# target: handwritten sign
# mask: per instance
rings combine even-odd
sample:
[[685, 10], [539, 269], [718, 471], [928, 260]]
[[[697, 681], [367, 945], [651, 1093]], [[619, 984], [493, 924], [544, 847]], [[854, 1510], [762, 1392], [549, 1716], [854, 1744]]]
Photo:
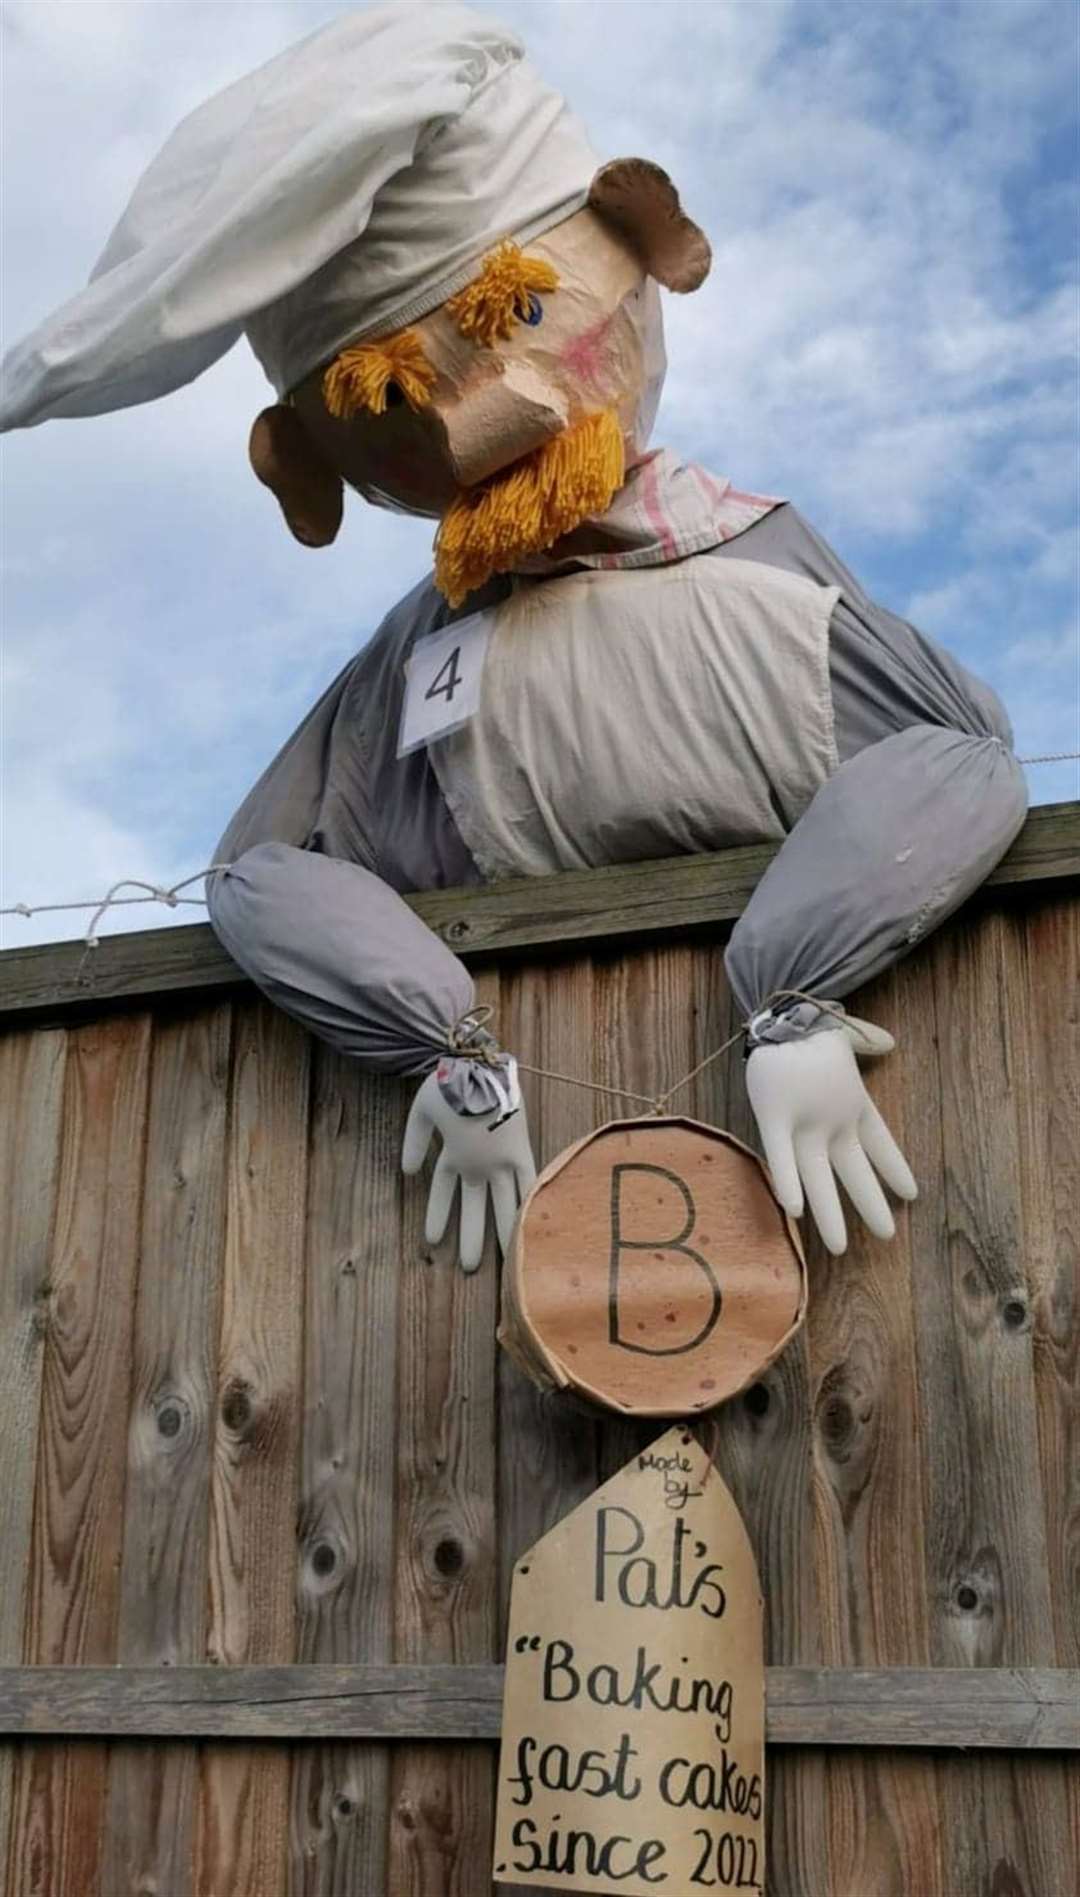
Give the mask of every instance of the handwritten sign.
[[458, 619], [440, 631], [416, 642], [405, 666], [406, 681], [397, 754], [400, 758], [461, 728], [474, 715], [479, 706], [484, 663], [494, 621], [491, 613], [479, 613]]
[[749, 1383], [777, 1356], [802, 1322], [805, 1306], [805, 1271], [797, 1230], [774, 1198], [760, 1160], [730, 1135], [687, 1119], [653, 1117], [608, 1124], [558, 1156], [540, 1176], [522, 1207], [503, 1280], [502, 1343], [528, 1374], [543, 1386], [568, 1388], [612, 1408], [652, 1416], [688, 1415], [712, 1408]]
[[640, 1897], [694, 1897], [707, 1892], [761, 1892], [764, 1887], [764, 1685], [761, 1600], [753, 1554], [733, 1500], [705, 1453], [685, 1427], [674, 1427], [548, 1534], [516, 1566], [512, 1586], [494, 1860], [494, 1878], [517, 1886]]

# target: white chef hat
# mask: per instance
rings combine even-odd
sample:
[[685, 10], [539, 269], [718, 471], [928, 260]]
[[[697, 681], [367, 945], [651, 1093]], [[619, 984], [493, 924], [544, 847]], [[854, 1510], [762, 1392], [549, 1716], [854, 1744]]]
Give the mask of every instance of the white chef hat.
[[499, 23], [457, 5], [398, 4], [351, 11], [213, 97], [182, 122], [143, 176], [83, 290], [9, 353], [4, 362], [0, 428], [29, 427], [49, 418], [102, 413], [154, 399], [195, 379], [245, 333], [279, 396], [350, 341], [398, 330], [437, 307], [472, 278], [483, 255], [504, 236], [524, 243], [582, 208], [599, 163], [566, 103], [524, 62], [522, 42]]

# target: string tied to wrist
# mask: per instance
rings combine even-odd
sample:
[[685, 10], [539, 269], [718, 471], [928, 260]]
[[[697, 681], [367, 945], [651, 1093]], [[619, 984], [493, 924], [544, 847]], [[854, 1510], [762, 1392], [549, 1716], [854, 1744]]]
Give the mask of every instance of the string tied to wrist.
[[477, 1004], [460, 1015], [448, 1030], [447, 1051], [455, 1058], [475, 1060], [490, 1068], [500, 1068], [506, 1059], [495, 1036], [487, 1027], [495, 1012], [490, 1004]]
[[[745, 1037], [749, 1051], [766, 1044], [760, 1037], [762, 1028], [768, 1019], [775, 1019], [776, 1004], [793, 1001], [808, 1003], [822, 1013], [833, 1017], [838, 1025], [845, 1027], [866, 1043], [868, 1051], [875, 1051], [873, 1042], [847, 1014], [842, 1003], [813, 996], [805, 991], [791, 988], [773, 991], [730, 1037], [709, 1053], [686, 1074], [659, 1095], [647, 1095], [629, 1088], [612, 1086], [518, 1061], [518, 1071], [617, 1099], [632, 1101], [647, 1108], [652, 1115], [662, 1117], [668, 1113], [671, 1101], [711, 1065]], [[469, 1011], [455, 1027], [479, 1017], [484, 1023], [492, 1018], [493, 1009], [487, 1006]], [[467, 1051], [471, 1058], [484, 1058], [470, 1046], [466, 1049], [454, 1048], [455, 1052]]]

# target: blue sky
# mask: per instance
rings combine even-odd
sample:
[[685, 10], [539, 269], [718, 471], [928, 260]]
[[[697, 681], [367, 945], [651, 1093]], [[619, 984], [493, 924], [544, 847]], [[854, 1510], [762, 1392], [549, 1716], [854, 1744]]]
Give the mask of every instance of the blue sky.
[[[941, 638], [1002, 691], [1023, 753], [1080, 748], [1077, 342], [1078, 24], [1072, 0], [709, 0], [708, 4], [553, 1], [492, 7], [523, 34], [533, 61], [572, 101], [602, 156], [640, 152], [664, 165], [714, 244], [714, 273], [695, 297], [665, 297], [670, 373], [654, 437], [749, 486], [793, 499], [877, 597]], [[198, 870], [236, 804], [324, 686], [428, 566], [432, 527], [350, 503], [336, 546], [316, 553], [294, 544], [246, 464], [246, 432], [270, 393], [244, 344], [194, 386], [147, 408], [17, 433], [3, 441], [0, 903], [94, 899], [122, 875], [168, 884]], [[99, 4], [12, 0], [3, 13], [2, 337], [9, 344], [81, 286], [141, 171], [185, 111], [343, 8], [319, 4]], [[77, 914], [0, 920], [2, 947], [80, 934], [89, 918]], [[1029, 771], [1036, 801], [1080, 796], [1080, 766], [1064, 764]], [[171, 912], [154, 906], [113, 911], [102, 931], [163, 925]]]

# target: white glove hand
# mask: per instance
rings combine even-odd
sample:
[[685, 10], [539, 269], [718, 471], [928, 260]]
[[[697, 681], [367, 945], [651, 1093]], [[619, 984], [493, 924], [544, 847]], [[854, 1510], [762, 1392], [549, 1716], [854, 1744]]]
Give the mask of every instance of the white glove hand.
[[456, 1185], [461, 1185], [459, 1256], [463, 1271], [474, 1272], [480, 1264], [485, 1232], [487, 1197], [490, 1189], [500, 1250], [505, 1256], [519, 1206], [537, 1176], [523, 1104], [499, 1125], [500, 1109], [478, 1116], [461, 1116], [446, 1102], [434, 1073], [423, 1082], [412, 1104], [405, 1131], [401, 1163], [404, 1174], [416, 1174], [423, 1164], [435, 1129], [443, 1140], [430, 1185], [425, 1234], [428, 1244], [438, 1244], [448, 1226]]
[[875, 1236], [887, 1240], [896, 1232], [893, 1217], [873, 1167], [900, 1198], [912, 1201], [918, 1190], [906, 1161], [865, 1088], [856, 1063], [855, 1050], [868, 1054], [889, 1052], [895, 1043], [887, 1032], [849, 1016], [844, 1027], [784, 1043], [759, 1045], [751, 1052], [746, 1069], [747, 1090], [757, 1122], [777, 1199], [794, 1218], [803, 1214], [804, 1191], [812, 1216], [827, 1250], [837, 1255], [846, 1249], [847, 1233], [835, 1179], [841, 1180], [855, 1208]]

